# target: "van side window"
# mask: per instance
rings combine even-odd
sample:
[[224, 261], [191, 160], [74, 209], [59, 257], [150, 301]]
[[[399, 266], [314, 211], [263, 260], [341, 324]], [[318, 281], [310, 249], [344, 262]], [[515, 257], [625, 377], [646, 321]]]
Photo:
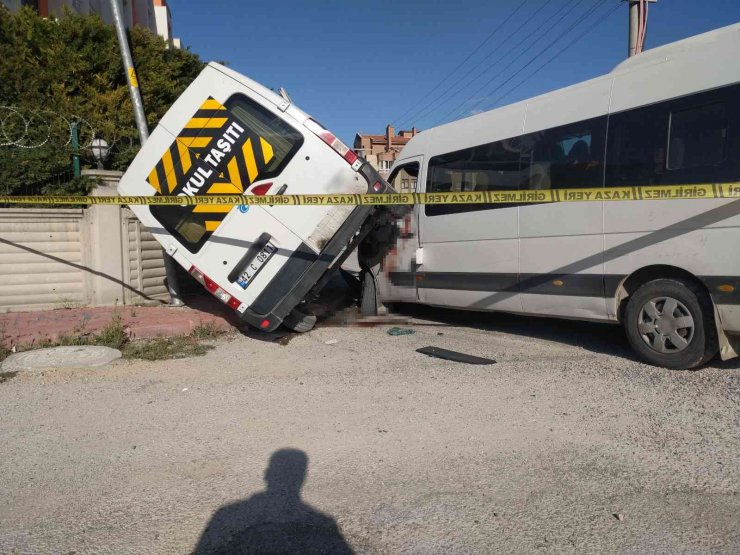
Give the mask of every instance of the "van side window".
[[388, 182], [396, 191], [404, 193], [415, 192], [416, 190], [420, 166], [418, 162], [413, 162], [396, 168], [393, 173], [388, 179]]
[[606, 117], [600, 117], [528, 134], [522, 137], [522, 189], [551, 189], [601, 187], [603, 179], [604, 145], [606, 129]]
[[[519, 161], [521, 144], [519, 137], [515, 137], [433, 157], [429, 163], [427, 181], [427, 192], [443, 192], [447, 191], [462, 192], [501, 190], [518, 190], [520, 179]], [[426, 215], [431, 216], [507, 207], [512, 205], [506, 204], [477, 204], [473, 205], [462, 204], [458, 205], [426, 205], [425, 210]]]
[[657, 185], [665, 183], [668, 127], [669, 112], [664, 103], [610, 115], [609, 123], [606, 176], [607, 186], [634, 186]]
[[728, 182], [740, 179], [740, 158], [730, 154], [740, 149], [740, 112], [736, 100], [740, 90], [740, 85], [733, 85], [610, 115], [609, 119], [606, 186], [633, 186]]
[[701, 107], [672, 112], [670, 116], [670, 126], [668, 147], [667, 170], [675, 170], [710, 166], [720, 163], [724, 158], [728, 123], [724, 102]]

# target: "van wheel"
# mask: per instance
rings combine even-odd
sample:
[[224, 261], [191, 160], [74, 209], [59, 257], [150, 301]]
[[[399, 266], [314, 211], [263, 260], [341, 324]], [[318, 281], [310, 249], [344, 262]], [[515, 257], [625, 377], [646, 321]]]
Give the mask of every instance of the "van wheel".
[[641, 286], [629, 299], [625, 312], [624, 325], [628, 339], [632, 347], [643, 360], [651, 364], [673, 369], [688, 369], [695, 368], [705, 363], [715, 356], [718, 350], [716, 331], [713, 320], [712, 304], [706, 292], [693, 283], [674, 279], [656, 279]]
[[304, 312], [296, 307], [291, 312], [283, 321], [283, 325], [284, 325], [293, 331], [299, 333], [305, 333], [312, 330], [316, 324], [317, 318], [315, 315], [308, 312]]
[[377, 315], [377, 289], [374, 277], [370, 271], [365, 271], [362, 275], [362, 292], [360, 306], [360, 311], [363, 316], [373, 316]]
[[354, 299], [361, 299], [362, 284], [359, 277], [352, 273], [342, 269], [339, 270], [339, 271], [346, 284], [349, 288], [351, 294]]

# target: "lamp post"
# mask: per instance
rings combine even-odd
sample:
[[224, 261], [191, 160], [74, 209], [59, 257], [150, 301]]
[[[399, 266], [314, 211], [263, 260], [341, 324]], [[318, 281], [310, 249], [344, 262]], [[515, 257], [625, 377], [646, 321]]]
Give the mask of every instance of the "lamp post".
[[108, 144], [104, 139], [100, 138], [96, 138], [91, 141], [90, 148], [93, 158], [96, 160], [98, 168], [100, 170], [104, 169], [104, 163], [110, 155], [110, 148]]

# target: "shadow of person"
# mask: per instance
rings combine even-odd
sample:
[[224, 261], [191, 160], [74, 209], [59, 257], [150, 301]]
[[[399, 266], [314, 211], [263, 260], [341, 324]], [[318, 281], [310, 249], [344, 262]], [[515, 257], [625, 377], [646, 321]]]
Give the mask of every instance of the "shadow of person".
[[273, 554], [282, 553], [349, 554], [354, 553], [341, 534], [335, 521], [330, 517], [316, 510], [301, 500], [300, 493], [307, 471], [308, 457], [303, 451], [295, 449], [281, 449], [272, 454], [265, 475], [267, 489], [244, 500], [220, 508], [212, 517], [201, 537], [195, 550], [194, 554]]

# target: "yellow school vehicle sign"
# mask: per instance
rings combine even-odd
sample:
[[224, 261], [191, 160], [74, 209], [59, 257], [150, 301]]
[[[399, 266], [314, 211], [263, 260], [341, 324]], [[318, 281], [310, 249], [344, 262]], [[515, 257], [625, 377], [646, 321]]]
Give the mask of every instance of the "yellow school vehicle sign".
[[[259, 176], [274, 157], [273, 148], [266, 139], [247, 127], [245, 123], [237, 119], [228, 109], [210, 96], [202, 104], [148, 175], [147, 181], [157, 192], [154, 198], [170, 197], [191, 198], [198, 196], [227, 195], [241, 195]], [[215, 203], [193, 203], [191, 221], [199, 221], [208, 233], [214, 231], [229, 212], [212, 207]], [[173, 204], [168, 201], [160, 204]], [[178, 202], [187, 205], [192, 203]]]

